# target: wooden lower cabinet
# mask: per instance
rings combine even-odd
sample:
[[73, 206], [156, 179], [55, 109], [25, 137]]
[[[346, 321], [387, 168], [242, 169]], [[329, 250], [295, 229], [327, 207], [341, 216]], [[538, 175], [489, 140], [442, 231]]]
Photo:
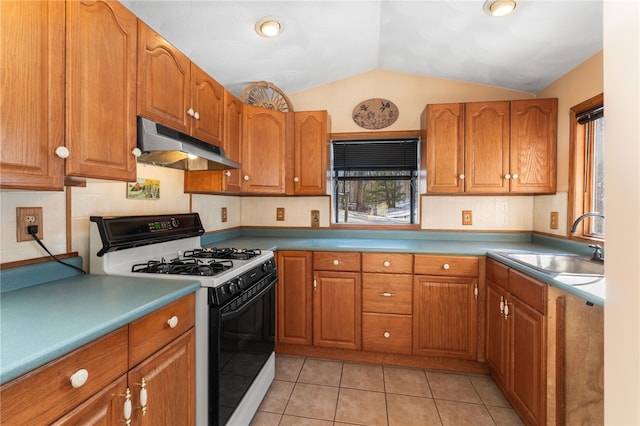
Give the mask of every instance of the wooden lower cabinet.
[[359, 272], [314, 271], [313, 319], [313, 342], [315, 346], [358, 350], [361, 349], [361, 277]]
[[491, 259], [487, 259], [487, 284], [486, 359], [492, 375], [524, 422], [529, 425], [544, 425], [547, 421], [547, 328], [546, 301], [547, 289], [545, 285], [527, 277]]
[[312, 253], [304, 251], [278, 251], [276, 255], [279, 280], [276, 290], [277, 303], [276, 301], [277, 342], [287, 344], [311, 345], [313, 341], [312, 336], [312, 299], [313, 295], [312, 280]]
[[469, 359], [477, 359], [477, 338], [478, 334], [477, 301], [475, 294], [477, 286], [477, 278], [466, 278], [415, 276], [414, 281], [413, 338], [413, 353], [422, 355], [458, 357]]
[[396, 354], [406, 354], [408, 355], [412, 353], [412, 315], [407, 315], [391, 314], [369, 313], [366, 312], [362, 314], [362, 349], [366, 351], [380, 352]]
[[[125, 400], [129, 398], [132, 406], [131, 425], [195, 425], [195, 362], [194, 295], [189, 295], [165, 307], [67, 354], [2, 386], [0, 390], [2, 405], [0, 412], [0, 424], [5, 425], [38, 425], [42, 424], [69, 425], [95, 424], [116, 426], [125, 424]], [[132, 365], [129, 355], [129, 346], [132, 338], [131, 329], [142, 323], [161, 336], [167, 343], [158, 348], [158, 338], [146, 340], [147, 356], [139, 363]], [[72, 387], [71, 378], [82, 369], [87, 370], [88, 377], [85, 383], [77, 387]], [[175, 315], [186, 330], [171, 328], [166, 321]], [[147, 395], [146, 411], [142, 413], [141, 394], [143, 382]], [[186, 308], [191, 310], [185, 316], [179, 313]]]

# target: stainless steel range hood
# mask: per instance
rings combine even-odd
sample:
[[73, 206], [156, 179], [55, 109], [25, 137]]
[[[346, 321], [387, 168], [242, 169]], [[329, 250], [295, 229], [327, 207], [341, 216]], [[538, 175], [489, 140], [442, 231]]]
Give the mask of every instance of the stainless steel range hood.
[[237, 169], [242, 168], [240, 164], [225, 157], [223, 149], [144, 118], [138, 116], [138, 126], [137, 130], [138, 136], [137, 146], [143, 153], [137, 158], [139, 162], [185, 170], [216, 170]]

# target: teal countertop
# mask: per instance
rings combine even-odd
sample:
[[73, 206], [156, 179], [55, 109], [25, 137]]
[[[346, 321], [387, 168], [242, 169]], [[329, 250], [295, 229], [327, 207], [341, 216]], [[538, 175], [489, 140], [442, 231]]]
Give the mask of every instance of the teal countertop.
[[[202, 237], [203, 245], [211, 247], [215, 245], [240, 248], [259, 248], [265, 250], [348, 251], [431, 254], [468, 255], [489, 256], [540, 281], [560, 288], [569, 293], [582, 298], [589, 303], [604, 306], [606, 282], [604, 278], [595, 280], [591, 277], [586, 278], [559, 274], [546, 274], [513, 261], [494, 252], [511, 252], [518, 251], [548, 253], [573, 253], [585, 255], [591, 254], [587, 245], [566, 240], [524, 233], [493, 233], [419, 232], [407, 233], [407, 231], [341, 231], [346, 236], [341, 238], [336, 230], [322, 231], [308, 231], [284, 230], [279, 232], [271, 230], [256, 230], [222, 235], [206, 235]], [[368, 234], [377, 238], [365, 238]], [[392, 238], [395, 235], [408, 238]]]
[[67, 353], [198, 289], [200, 283], [187, 281], [119, 277], [98, 275], [77, 275], [50, 282], [6, 291], [0, 294], [0, 383], [4, 383]]

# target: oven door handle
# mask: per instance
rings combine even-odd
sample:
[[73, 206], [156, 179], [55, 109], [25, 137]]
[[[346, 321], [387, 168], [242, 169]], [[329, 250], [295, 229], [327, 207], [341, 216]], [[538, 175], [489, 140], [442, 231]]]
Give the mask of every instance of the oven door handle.
[[258, 293], [244, 303], [237, 309], [226, 312], [222, 312], [222, 307], [220, 315], [221, 320], [231, 319], [240, 315], [249, 308], [252, 302], [257, 299], [260, 298], [274, 288], [278, 281], [277, 277], [271, 281], [268, 286], [264, 288]]

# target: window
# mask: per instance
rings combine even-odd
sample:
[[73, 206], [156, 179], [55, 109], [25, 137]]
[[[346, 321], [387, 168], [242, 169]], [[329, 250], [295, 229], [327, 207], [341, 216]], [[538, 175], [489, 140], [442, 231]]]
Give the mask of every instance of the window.
[[[604, 176], [605, 141], [604, 129], [605, 125], [603, 95], [601, 94], [571, 108], [571, 123], [570, 142], [571, 146], [570, 169], [569, 216], [572, 223], [584, 213], [593, 212], [604, 214], [605, 191]], [[593, 240], [603, 240], [605, 232], [604, 221], [598, 217], [590, 217], [581, 222], [574, 235], [583, 238]]]
[[416, 223], [417, 213], [418, 139], [386, 140], [346, 140], [334, 141], [332, 145], [333, 163], [333, 186], [332, 195], [334, 224], [345, 224], [411, 225]]

